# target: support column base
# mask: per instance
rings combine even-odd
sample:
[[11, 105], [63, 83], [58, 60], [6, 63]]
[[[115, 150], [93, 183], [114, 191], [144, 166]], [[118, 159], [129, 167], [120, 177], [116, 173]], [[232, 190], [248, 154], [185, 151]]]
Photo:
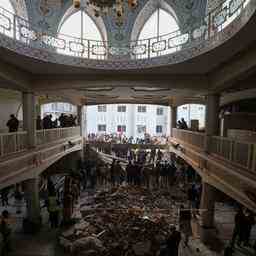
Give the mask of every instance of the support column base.
[[23, 230], [25, 234], [33, 234], [37, 233], [41, 230], [42, 224], [42, 219], [40, 216], [40, 219], [36, 221], [34, 219], [33, 221], [28, 219], [29, 218], [24, 218], [23, 221]]

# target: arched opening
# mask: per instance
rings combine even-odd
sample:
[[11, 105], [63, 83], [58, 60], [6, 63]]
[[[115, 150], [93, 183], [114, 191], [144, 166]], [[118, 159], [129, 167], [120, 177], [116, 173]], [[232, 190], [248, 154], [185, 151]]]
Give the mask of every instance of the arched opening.
[[177, 108], [177, 121], [181, 120], [183, 118], [187, 124], [189, 129], [196, 131], [203, 131], [205, 128], [205, 117], [206, 109], [205, 105], [199, 104], [184, 104], [186, 105], [182, 105]]
[[[156, 6], [153, 2], [148, 6], [148, 9], [143, 9], [136, 20], [132, 34], [132, 41], [133, 53], [136, 58], [150, 58], [168, 54], [172, 53], [180, 49], [184, 39], [180, 32], [178, 20], [174, 12], [170, 6], [163, 2], [160, 3]], [[147, 17], [144, 20], [143, 17]]]
[[0, 0], [0, 33], [1, 33], [9, 37], [14, 37], [14, 34], [15, 32], [13, 24], [14, 24], [14, 20], [15, 16], [14, 17], [15, 12], [14, 8], [10, 0]]
[[73, 13], [69, 16], [65, 18], [61, 25], [59, 29], [59, 34], [58, 39], [63, 43], [59, 44], [58, 52], [66, 55], [70, 55], [80, 57], [94, 59], [104, 59], [106, 54], [103, 37], [103, 32], [99, 28], [91, 17], [83, 10], [78, 11]]
[[98, 140], [103, 140], [124, 141], [128, 141], [131, 143], [135, 143], [139, 141], [143, 141], [149, 138], [153, 141], [157, 141], [159, 143], [164, 143], [169, 135], [170, 129], [170, 109], [168, 106], [149, 104], [103, 104], [99, 105], [94, 105], [86, 107], [87, 129], [88, 138]]
[[[52, 103], [47, 103], [42, 105], [40, 110], [41, 114], [41, 129], [43, 128], [47, 129], [44, 127], [44, 123], [43, 119], [47, 116], [51, 116], [50, 119], [52, 123], [51, 124], [52, 128], [63, 127], [69, 127], [72, 122], [72, 120], [70, 120], [70, 116], [74, 118], [74, 122], [77, 123], [77, 108], [75, 105], [65, 102], [50, 102]], [[37, 123], [37, 128], [39, 131], [39, 126]]]

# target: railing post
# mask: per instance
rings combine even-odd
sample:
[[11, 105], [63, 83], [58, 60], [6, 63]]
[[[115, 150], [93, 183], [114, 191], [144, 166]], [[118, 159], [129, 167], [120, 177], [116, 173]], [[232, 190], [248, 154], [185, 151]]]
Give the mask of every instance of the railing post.
[[256, 144], [253, 144], [252, 155], [252, 159], [251, 170], [255, 172], [256, 170]]
[[150, 59], [151, 55], [151, 39], [148, 39], [148, 59]]
[[13, 30], [13, 37], [16, 41], [16, 30], [17, 20], [17, 16], [15, 15], [13, 15], [13, 27], [14, 25]]
[[0, 135], [0, 150], [1, 148], [0, 155], [3, 156], [4, 154], [4, 146], [3, 139], [3, 135]]

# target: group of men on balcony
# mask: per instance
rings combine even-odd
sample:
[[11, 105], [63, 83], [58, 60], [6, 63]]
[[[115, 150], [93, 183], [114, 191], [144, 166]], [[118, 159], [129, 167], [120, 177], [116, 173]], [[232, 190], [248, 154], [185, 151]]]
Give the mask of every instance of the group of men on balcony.
[[46, 115], [42, 120], [40, 116], [37, 117], [36, 124], [37, 130], [46, 129], [51, 129], [61, 127], [59, 128], [70, 127], [76, 126], [76, 122], [77, 116], [69, 115], [69, 116], [62, 113], [59, 118], [57, 118], [54, 120], [52, 120], [53, 116], [50, 114], [51, 115]]

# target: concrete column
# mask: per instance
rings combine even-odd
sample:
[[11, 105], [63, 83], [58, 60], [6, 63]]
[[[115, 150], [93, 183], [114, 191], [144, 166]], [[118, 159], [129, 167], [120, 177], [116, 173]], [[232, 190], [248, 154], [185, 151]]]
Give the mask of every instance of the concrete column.
[[171, 116], [170, 121], [171, 122], [170, 127], [171, 131], [170, 132], [170, 136], [173, 137], [173, 128], [176, 128], [177, 124], [177, 108], [176, 106], [172, 106], [170, 112]]
[[86, 147], [85, 139], [86, 141], [86, 130], [85, 115], [84, 106], [77, 106], [77, 110], [78, 124], [80, 127], [80, 135], [82, 138], [82, 146], [81, 157], [83, 161], [84, 158], [85, 147], [84, 149], [85, 145]]
[[219, 106], [220, 96], [217, 94], [207, 95], [206, 114], [206, 118], [205, 131], [206, 135], [205, 146], [205, 152], [209, 153], [210, 151], [210, 140], [211, 136], [219, 135]]
[[200, 236], [201, 240], [204, 244], [208, 242], [216, 237], [216, 230], [214, 226], [215, 205], [216, 196], [216, 189], [212, 186], [207, 183], [203, 182], [202, 187], [201, 204], [200, 208], [202, 209], [201, 214], [201, 221]]
[[39, 194], [39, 189], [38, 178], [35, 178], [24, 181], [25, 194], [26, 204], [27, 202], [27, 207], [26, 226], [24, 223], [24, 229], [25, 229], [29, 232], [33, 233], [39, 230], [41, 225], [40, 205]]
[[36, 129], [35, 110], [35, 97], [33, 93], [31, 92], [23, 92], [23, 128], [28, 134], [28, 147], [31, 148], [35, 147], [36, 145]]
[[207, 229], [215, 227], [214, 226], [214, 217], [216, 194], [216, 189], [212, 186], [207, 183], [203, 182], [202, 186], [201, 205], [202, 212], [201, 215], [202, 227]]

